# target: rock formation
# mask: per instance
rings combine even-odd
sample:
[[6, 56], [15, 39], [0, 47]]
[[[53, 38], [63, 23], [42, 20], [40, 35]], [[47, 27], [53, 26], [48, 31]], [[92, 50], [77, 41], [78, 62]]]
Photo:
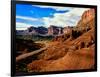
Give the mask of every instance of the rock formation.
[[85, 11], [82, 16], [80, 21], [78, 22], [77, 26], [84, 26], [82, 27], [86, 26], [84, 27], [90, 27], [90, 28], [95, 26], [95, 9], [92, 9]]
[[[53, 41], [49, 44], [49, 46], [46, 50], [41, 53], [37, 55], [37, 59], [32, 61], [32, 62], [27, 65], [28, 72], [39, 72], [56, 71], [73, 70], [90, 69], [94, 69], [95, 59], [95, 11], [94, 9], [90, 9], [90, 10], [85, 11], [82, 16], [80, 20], [76, 26], [77, 27], [72, 28], [68, 33], [65, 32], [66, 28], [65, 27], [64, 32], [67, 34], [64, 34], [60, 36], [55, 37]], [[50, 27], [48, 33], [49, 34], [54, 34], [58, 33], [58, 29], [53, 28], [55, 27]]]
[[48, 35], [59, 35], [63, 33], [63, 30], [62, 32], [63, 28], [51, 25], [48, 29]]

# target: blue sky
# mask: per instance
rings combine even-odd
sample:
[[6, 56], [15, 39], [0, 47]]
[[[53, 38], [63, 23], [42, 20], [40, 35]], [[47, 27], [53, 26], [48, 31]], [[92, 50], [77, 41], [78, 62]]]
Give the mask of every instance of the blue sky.
[[24, 30], [28, 28], [26, 27], [35, 26], [35, 27], [42, 26], [49, 27], [51, 25], [61, 26], [63, 27], [68, 25], [70, 26], [74, 26], [76, 24], [76, 20], [77, 22], [80, 18], [80, 17], [85, 10], [88, 10], [84, 8], [79, 9], [81, 8], [62, 7], [52, 6], [47, 6], [33, 5], [17, 4], [16, 7], [16, 29], [19, 30]]

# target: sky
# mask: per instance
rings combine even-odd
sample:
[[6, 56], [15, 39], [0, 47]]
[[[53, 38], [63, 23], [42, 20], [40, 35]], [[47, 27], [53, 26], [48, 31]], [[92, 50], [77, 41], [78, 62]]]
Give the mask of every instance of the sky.
[[67, 7], [51, 6], [38, 5], [34, 5], [28, 4], [30, 5], [22, 4], [16, 4], [16, 30], [24, 30], [31, 26], [37, 27], [41, 26], [48, 27], [51, 25], [53, 25], [62, 27], [71, 26], [76, 26], [77, 22], [79, 21], [81, 16], [83, 12], [89, 9], [90, 8], [83, 8]]

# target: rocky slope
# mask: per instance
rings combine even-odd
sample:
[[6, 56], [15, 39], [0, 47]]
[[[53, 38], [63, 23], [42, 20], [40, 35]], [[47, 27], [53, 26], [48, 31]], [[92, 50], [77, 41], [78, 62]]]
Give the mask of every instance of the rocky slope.
[[62, 36], [58, 36], [52, 41], [47, 49], [41, 53], [37, 55], [37, 60], [32, 61], [32, 62], [27, 65], [28, 72], [39, 72], [54, 71], [71, 70], [88, 69], [94, 69], [95, 59], [95, 13], [94, 9], [90, 9], [90, 10], [85, 11], [82, 16], [76, 27], [75, 26], [72, 30], [71, 29], [69, 33], [61, 35]]

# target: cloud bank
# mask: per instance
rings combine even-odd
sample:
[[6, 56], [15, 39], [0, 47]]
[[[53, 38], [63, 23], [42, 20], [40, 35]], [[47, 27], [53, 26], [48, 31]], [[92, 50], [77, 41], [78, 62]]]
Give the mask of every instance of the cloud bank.
[[[16, 22], [16, 29], [19, 30], [24, 30], [28, 28], [26, 27], [35, 26], [35, 27], [38, 26], [36, 27], [40, 26], [49, 27], [51, 25], [60, 26], [61, 27], [72, 26], [76, 26], [77, 22], [81, 19], [80, 18], [84, 11], [88, 10], [90, 8], [78, 8], [74, 7], [76, 8], [72, 7], [64, 7], [50, 6], [46, 6], [32, 5], [33, 7], [37, 7], [36, 6], [40, 8], [51, 8], [56, 10], [57, 11], [67, 11], [63, 13], [58, 13], [58, 12], [53, 14], [53, 17], [47, 16], [49, 17], [45, 17], [45, 16], [41, 18], [38, 19], [38, 18], [23, 16], [18, 15], [17, 14], [16, 19], [21, 19], [26, 21], [28, 22]], [[29, 22], [30, 22], [31, 20], [31, 23], [26, 23]], [[44, 13], [46, 13], [45, 10]]]
[[43, 19], [45, 23], [45, 26], [48, 27], [50, 26], [48, 25], [53, 25], [65, 27], [66, 26], [76, 26], [77, 22], [81, 19], [80, 18], [84, 11], [89, 10], [85, 8], [74, 8], [68, 12], [64, 13], [63, 14], [59, 13], [54, 14], [54, 17], [52, 18], [48, 17], [44, 17]]

